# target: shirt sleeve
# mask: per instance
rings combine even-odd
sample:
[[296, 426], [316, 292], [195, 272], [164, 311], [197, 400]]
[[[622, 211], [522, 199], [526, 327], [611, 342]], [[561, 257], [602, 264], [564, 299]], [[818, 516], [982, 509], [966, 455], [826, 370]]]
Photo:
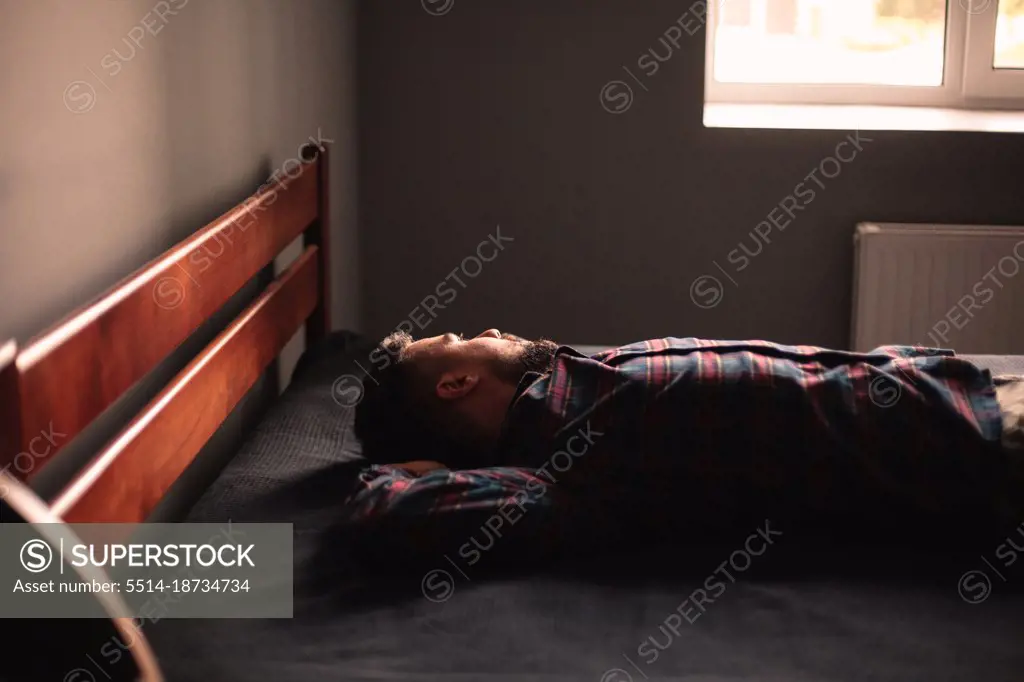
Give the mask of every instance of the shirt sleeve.
[[346, 527], [355, 534], [358, 561], [382, 568], [444, 567], [454, 562], [466, 569], [479, 563], [509, 563], [509, 559], [538, 558], [546, 555], [556, 541], [555, 517], [552, 513], [551, 486], [527, 468], [496, 467], [467, 470], [435, 470], [418, 477], [393, 466], [372, 466], [362, 471], [356, 489], [345, 502]]

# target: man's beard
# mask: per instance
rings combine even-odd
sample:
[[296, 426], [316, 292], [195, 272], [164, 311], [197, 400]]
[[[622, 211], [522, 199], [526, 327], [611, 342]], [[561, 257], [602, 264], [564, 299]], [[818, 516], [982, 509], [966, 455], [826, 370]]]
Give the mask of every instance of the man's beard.
[[546, 339], [528, 340], [509, 334], [502, 334], [502, 339], [513, 341], [521, 345], [520, 351], [514, 360], [502, 362], [499, 372], [502, 377], [513, 384], [518, 384], [526, 372], [546, 373], [551, 369], [555, 353], [559, 345], [552, 341]]

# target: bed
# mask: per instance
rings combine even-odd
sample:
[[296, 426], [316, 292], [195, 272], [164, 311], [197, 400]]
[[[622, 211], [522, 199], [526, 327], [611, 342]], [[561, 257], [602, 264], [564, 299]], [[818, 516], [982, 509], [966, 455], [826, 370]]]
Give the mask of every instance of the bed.
[[[738, 577], [703, 614], [686, 608], [694, 623], [666, 621], [679, 605], [744, 539], [730, 537], [720, 545], [645, 552], [643, 547], [614, 547], [601, 566], [562, 564], [543, 574], [478, 582], [440, 561], [434, 577], [453, 586], [449, 597], [440, 602], [421, 593], [423, 574], [407, 575], [405, 584], [388, 583], [385, 593], [369, 597], [351, 580], [343, 547], [331, 554], [337, 568], [335, 583], [318, 581], [324, 545], [331, 541], [339, 490], [347, 488], [358, 471], [359, 446], [351, 434], [352, 411], [334, 401], [333, 385], [366, 350], [356, 335], [338, 335], [325, 358], [307, 358], [284, 397], [190, 515], [196, 521], [281, 519], [294, 521], [298, 582], [318, 585], [297, 591], [295, 621], [163, 621], [150, 631], [156, 650], [176, 653], [164, 663], [170, 679], [381, 680], [532, 680], [610, 682], [647, 679], [722, 682], [730, 680], [1018, 680], [1024, 657], [1024, 594], [1014, 591], [1012, 571], [1005, 571], [1005, 584], [993, 573], [992, 597], [974, 604], [982, 595], [957, 586], [968, 570], [987, 570], [981, 555], [946, 556], [940, 533], [932, 550], [901, 552], [896, 546], [865, 554], [862, 547], [786, 547], [782, 541]], [[994, 359], [1010, 368], [1024, 369], [1024, 359]], [[995, 562], [993, 545], [985, 558]]]
[[[326, 152], [311, 149], [307, 166], [278, 189], [266, 189], [124, 283], [104, 299], [19, 352], [0, 374], [6, 452], [23, 452], [41, 423], [57, 414], [64, 431], [77, 434], [297, 234], [306, 234], [306, 252], [58, 495], [47, 501], [53, 513], [72, 521], [143, 521], [293, 332], [306, 322], [308, 345], [291, 383], [184, 520], [203, 522], [285, 521], [294, 524], [295, 589], [294, 618], [278, 620], [158, 620], [143, 627], [167, 680], [346, 680], [621, 682], [648, 680], [715, 682], [973, 680], [1019, 682], [1024, 666], [1024, 573], [1009, 542], [952, 548], [944, 541], [943, 528], [922, 528], [918, 546], [851, 543], [840, 537], [810, 545], [778, 536], [760, 555], [735, 558], [746, 534], [655, 549], [627, 543], [609, 547], [600, 559], [563, 560], [536, 572], [481, 578], [443, 560], [427, 573], [374, 577], [360, 571], [352, 549], [336, 531], [343, 498], [364, 469], [344, 379], [357, 373], [373, 344], [355, 333], [328, 331], [326, 295]], [[216, 281], [201, 280], [188, 303], [167, 309], [132, 298], [160, 294], [154, 287], [203, 242], [252, 214], [253, 205], [267, 207], [256, 215], [260, 237], [229, 260]], [[126, 351], [115, 339], [148, 322], [155, 346]], [[974, 360], [998, 373], [1024, 373], [1024, 357], [979, 357]], [[107, 353], [112, 368], [95, 377], [74, 369], [88, 353]], [[707, 586], [717, 576], [715, 597], [694, 608], [693, 592]], [[22, 473], [28, 479], [47, 462], [39, 457]], [[92, 391], [68, 392], [69, 379]]]

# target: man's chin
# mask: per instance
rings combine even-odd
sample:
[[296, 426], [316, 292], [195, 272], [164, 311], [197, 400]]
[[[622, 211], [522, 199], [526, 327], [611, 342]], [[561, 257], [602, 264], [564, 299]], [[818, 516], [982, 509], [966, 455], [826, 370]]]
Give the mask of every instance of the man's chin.
[[559, 347], [557, 343], [547, 339], [540, 339], [531, 341], [523, 341], [524, 349], [521, 357], [521, 361], [527, 371], [541, 372], [541, 373], [549, 371], [552, 365], [555, 353]]
[[529, 339], [509, 333], [501, 333], [501, 339], [526, 346], [533, 345], [543, 346], [552, 348], [553, 350], [558, 348], [560, 344], [542, 337], [537, 339]]
[[503, 334], [502, 339], [518, 345], [514, 352], [507, 355], [498, 360], [494, 370], [497, 375], [514, 386], [521, 381], [525, 372], [532, 372], [545, 373], [550, 371], [558, 345], [547, 339], [529, 340], [509, 334]]

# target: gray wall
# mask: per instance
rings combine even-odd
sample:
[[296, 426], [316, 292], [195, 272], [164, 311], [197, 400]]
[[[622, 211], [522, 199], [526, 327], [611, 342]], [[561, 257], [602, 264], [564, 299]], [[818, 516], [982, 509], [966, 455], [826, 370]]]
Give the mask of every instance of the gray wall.
[[[658, 39], [691, 5], [690, 0], [455, 0], [366, 2], [359, 18], [360, 203], [366, 328], [376, 334], [397, 326], [498, 224], [514, 241], [463, 288], [456, 282], [457, 297], [434, 318], [415, 313], [428, 334], [443, 328], [471, 333], [492, 326], [569, 342], [617, 343], [660, 335], [769, 339], [844, 347], [849, 343], [853, 229], [860, 220], [1024, 225], [1024, 138], [1010, 134], [865, 132], [873, 139], [783, 232], [775, 230], [768, 245], [741, 272], [727, 258], [742, 242], [758, 251], [749, 234], [849, 132], [704, 129], [702, 124], [704, 33], [682, 38], [679, 49], [649, 78], [636, 63], [651, 46], [666, 54]], [[635, 100], [625, 113], [614, 116], [603, 109], [598, 95], [609, 80], [626, 79], [624, 65], [643, 80], [646, 91], [634, 84]], [[690, 300], [690, 284], [704, 274], [718, 275], [726, 287], [718, 306], [702, 310]], [[713, 260], [729, 270], [736, 286], [715, 270]]]
[[[336, 327], [354, 327], [359, 316], [356, 217], [355, 0], [93, 0], [0, 0], [0, 183], [0, 339], [15, 338], [24, 342], [249, 195], [312, 136], [332, 139], [333, 314]], [[251, 285], [224, 312], [69, 447], [33, 484], [43, 492], [55, 490], [215, 333], [257, 290]], [[265, 381], [221, 431], [182, 484], [197, 491], [223, 463], [273, 392], [274, 382]], [[279, 370], [286, 377], [301, 348], [301, 334], [288, 347]], [[169, 505], [187, 505], [187, 491], [169, 498]], [[296, 243], [277, 265], [298, 254]]]

